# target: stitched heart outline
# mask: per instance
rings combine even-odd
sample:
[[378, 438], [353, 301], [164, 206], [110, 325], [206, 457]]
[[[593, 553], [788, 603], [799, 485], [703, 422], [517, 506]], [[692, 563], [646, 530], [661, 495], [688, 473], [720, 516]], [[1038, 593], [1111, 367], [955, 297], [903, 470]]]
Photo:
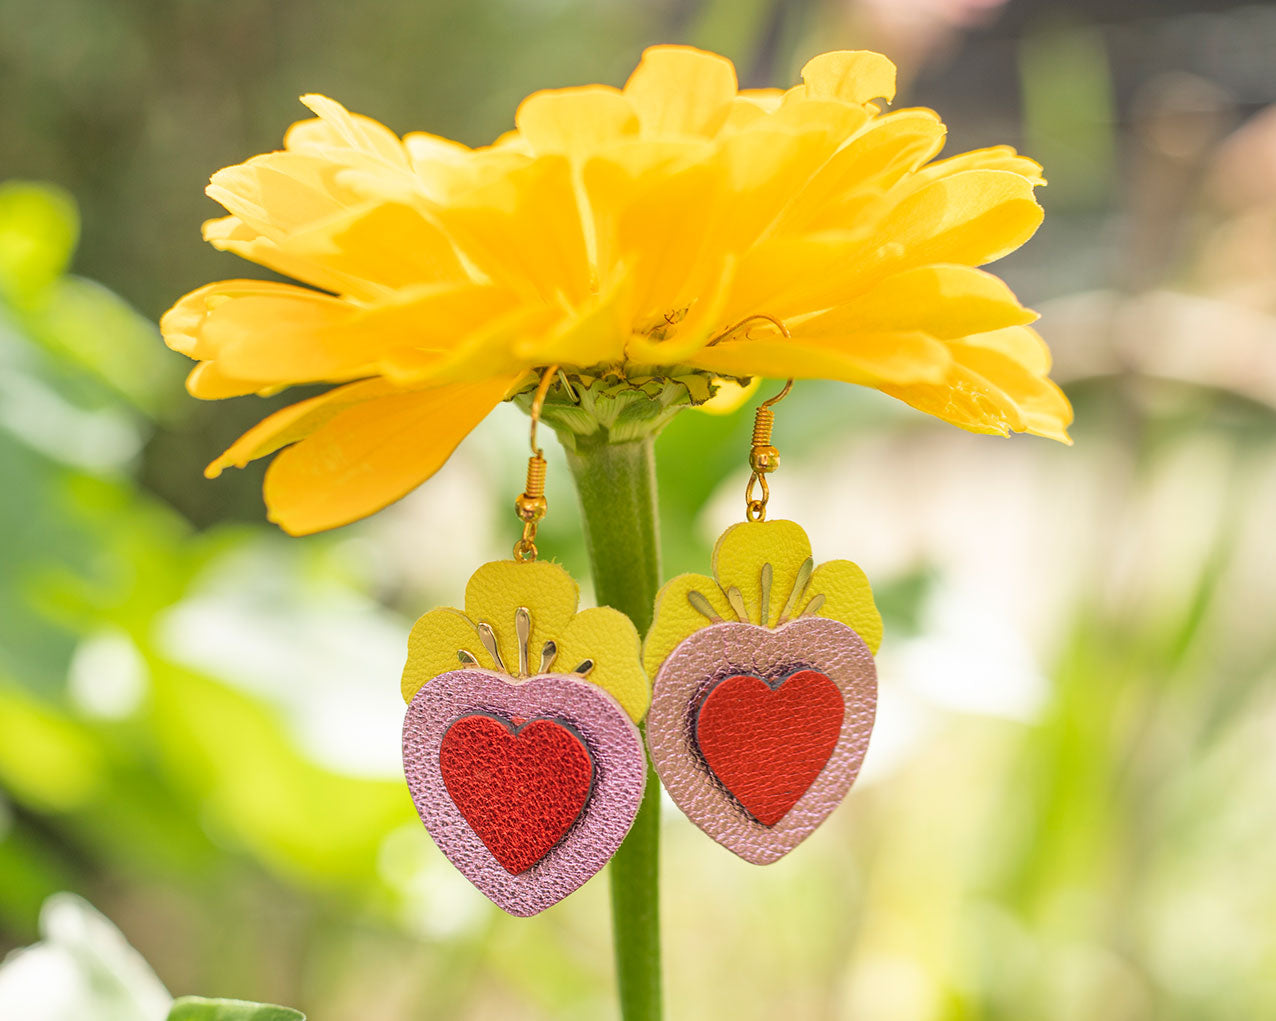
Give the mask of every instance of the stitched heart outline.
[[[873, 656], [857, 633], [845, 624], [827, 618], [805, 617], [772, 629], [742, 622], [723, 622], [703, 628], [681, 642], [657, 671], [645, 732], [654, 767], [674, 803], [707, 835], [752, 864], [767, 864], [780, 859], [805, 839], [839, 805], [856, 779], [868, 747], [876, 712], [877, 684]], [[834, 747], [813, 782], [770, 827], [750, 812], [712, 771], [696, 740], [698, 708], [714, 686], [737, 674], [776, 681], [802, 670], [816, 671], [828, 677], [842, 695], [845, 709]]]

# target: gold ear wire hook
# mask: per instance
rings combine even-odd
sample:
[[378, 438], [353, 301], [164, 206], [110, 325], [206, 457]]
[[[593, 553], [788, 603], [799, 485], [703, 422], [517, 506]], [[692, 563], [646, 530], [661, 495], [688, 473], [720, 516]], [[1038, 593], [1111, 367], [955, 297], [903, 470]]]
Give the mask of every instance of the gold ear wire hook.
[[531, 424], [529, 438], [532, 455], [529, 459], [524, 493], [516, 499], [515, 507], [517, 515], [523, 522], [523, 534], [513, 547], [514, 558], [521, 562], [536, 561], [538, 551], [535, 542], [538, 525], [547, 512], [548, 504], [543, 491], [547, 468], [542, 449], [537, 444], [537, 431], [544, 402], [550, 385], [559, 369], [558, 364], [546, 368], [534, 396], [530, 409]]
[[[771, 441], [775, 417], [773, 407], [790, 393], [794, 380], [790, 377], [778, 394], [762, 402], [756, 410], [749, 460], [752, 473], [746, 489], [746, 518], [750, 521], [765, 521], [770, 492], [766, 476], [780, 466], [780, 453]], [[724, 339], [746, 324], [759, 319], [767, 321], [776, 327], [787, 341], [792, 337], [783, 322], [767, 314], [754, 314], [740, 321], [715, 339]], [[760, 485], [761, 497], [754, 497], [754, 488]]]

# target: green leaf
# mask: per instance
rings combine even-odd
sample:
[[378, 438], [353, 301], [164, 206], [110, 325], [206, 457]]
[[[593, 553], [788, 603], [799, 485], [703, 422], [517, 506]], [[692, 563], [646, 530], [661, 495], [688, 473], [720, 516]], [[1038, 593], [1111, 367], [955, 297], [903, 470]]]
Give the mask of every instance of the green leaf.
[[228, 999], [211, 999], [194, 996], [187, 996], [174, 1000], [166, 1021], [305, 1021], [305, 1015], [294, 1009], [275, 1005]]

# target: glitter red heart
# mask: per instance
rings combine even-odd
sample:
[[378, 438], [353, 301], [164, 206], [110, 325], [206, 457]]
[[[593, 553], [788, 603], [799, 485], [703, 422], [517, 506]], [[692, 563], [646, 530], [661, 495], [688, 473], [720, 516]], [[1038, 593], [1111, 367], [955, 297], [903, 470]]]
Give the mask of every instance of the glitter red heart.
[[845, 712], [842, 693], [827, 675], [810, 669], [798, 671], [774, 685], [752, 675], [733, 675], [716, 684], [702, 701], [696, 724], [696, 742], [709, 768], [730, 793], [755, 818], [765, 826], [774, 826], [804, 795], [828, 761], [838, 741]]
[[514, 875], [522, 874], [542, 859], [571, 828], [583, 811], [593, 781], [593, 760], [579, 736], [556, 720], [538, 719], [518, 726], [489, 715], [475, 713], [456, 720], [444, 734], [439, 750], [442, 779], [457, 808], [501, 866]]

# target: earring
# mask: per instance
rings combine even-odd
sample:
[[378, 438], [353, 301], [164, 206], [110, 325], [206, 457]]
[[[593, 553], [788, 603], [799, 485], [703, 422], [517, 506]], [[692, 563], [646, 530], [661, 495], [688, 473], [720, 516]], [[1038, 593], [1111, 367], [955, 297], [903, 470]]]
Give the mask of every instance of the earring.
[[[710, 837], [751, 863], [766, 864], [779, 859], [803, 840], [837, 807], [854, 782], [864, 758], [875, 717], [877, 686], [873, 655], [881, 640], [881, 621], [865, 573], [851, 561], [837, 560], [815, 566], [808, 536], [796, 522], [765, 519], [770, 492], [767, 476], [779, 466], [779, 451], [771, 444], [775, 405], [790, 392], [792, 380], [757, 409], [750, 455], [752, 473], [746, 491], [746, 520], [725, 530], [713, 553], [713, 576], [683, 575], [670, 580], [658, 593], [653, 626], [644, 645], [644, 664], [655, 682], [645, 731], [653, 765], [663, 785], [679, 808]], [[764, 318], [789, 337], [785, 325], [769, 316], [750, 316], [727, 333]]]
[[423, 615], [412, 629], [401, 688], [408, 706], [403, 728], [403, 758], [408, 787], [423, 823], [443, 853], [476, 887], [507, 912], [524, 917], [544, 910], [578, 888], [606, 864], [626, 835], [637, 812], [645, 785], [646, 760], [636, 723], [646, 711], [649, 695], [635, 628], [626, 615], [605, 606], [577, 612], [578, 585], [561, 566], [537, 560], [536, 530], [547, 509], [544, 488], [547, 465], [535, 439], [541, 408], [556, 367], [546, 370], [532, 402], [531, 449], [526, 486], [515, 506], [524, 526], [512, 560], [483, 564], [467, 583], [464, 610], [441, 607]]

